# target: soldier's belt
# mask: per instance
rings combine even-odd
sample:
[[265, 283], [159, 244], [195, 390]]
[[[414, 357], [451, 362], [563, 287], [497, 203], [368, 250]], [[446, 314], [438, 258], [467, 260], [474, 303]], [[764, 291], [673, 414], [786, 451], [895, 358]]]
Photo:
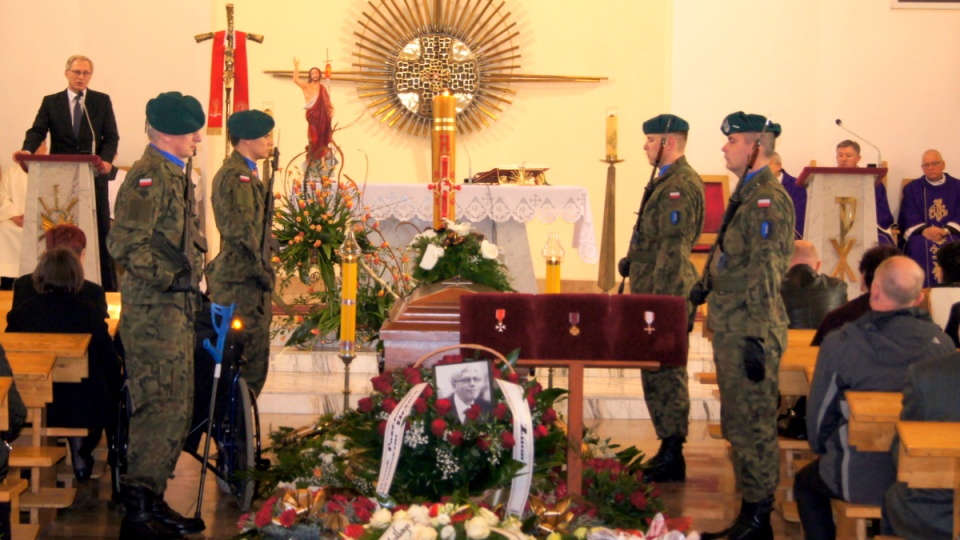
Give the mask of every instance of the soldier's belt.
[[746, 279], [728, 278], [715, 278], [711, 282], [711, 290], [717, 292], [741, 292], [746, 291], [748, 285]]
[[652, 264], [656, 262], [657, 257], [655, 248], [648, 251], [639, 251], [629, 250], [627, 256], [627, 257], [631, 262], [648, 263]]

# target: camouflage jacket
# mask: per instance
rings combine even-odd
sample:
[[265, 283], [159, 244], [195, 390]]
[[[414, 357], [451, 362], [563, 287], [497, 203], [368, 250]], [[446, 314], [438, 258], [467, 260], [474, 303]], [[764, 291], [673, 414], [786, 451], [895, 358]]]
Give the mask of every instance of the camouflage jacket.
[[790, 197], [768, 168], [763, 168], [742, 187], [741, 196], [742, 203], [728, 225], [721, 250], [716, 253], [709, 268], [712, 292], [708, 298], [710, 324], [715, 331], [739, 332], [748, 336], [765, 337], [771, 329], [788, 327], [788, 317], [780, 292], [781, 282], [788, 268], [793, 252], [795, 213]]
[[[186, 293], [166, 292], [182, 265], [158, 247], [153, 237], [156, 232], [179, 250], [182, 250], [186, 203], [185, 196], [187, 177], [183, 170], [165, 157], [153, 145], [148, 145], [142, 157], [133, 164], [118, 192], [115, 208], [115, 219], [107, 239], [107, 243], [111, 256], [126, 270], [120, 282], [123, 302], [137, 304], [172, 303], [185, 305]], [[194, 285], [199, 286], [203, 264], [203, 254], [194, 242], [186, 251], [191, 263]], [[194, 227], [193, 236], [200, 239], [198, 221], [194, 215], [189, 224]]]
[[259, 178], [253, 174], [242, 155], [234, 151], [217, 173], [213, 181], [211, 200], [217, 227], [221, 235], [220, 252], [207, 268], [207, 279], [220, 282], [240, 282], [258, 277], [262, 273], [261, 248], [265, 203], [265, 187]]
[[643, 215], [632, 237], [628, 258], [631, 262], [630, 277], [631, 292], [638, 294], [662, 294], [686, 297], [694, 283], [699, 279], [697, 272], [689, 258], [693, 246], [702, 230], [704, 218], [704, 187], [701, 179], [682, 155], [667, 171], [665, 175], [654, 180], [655, 186], [643, 211]]

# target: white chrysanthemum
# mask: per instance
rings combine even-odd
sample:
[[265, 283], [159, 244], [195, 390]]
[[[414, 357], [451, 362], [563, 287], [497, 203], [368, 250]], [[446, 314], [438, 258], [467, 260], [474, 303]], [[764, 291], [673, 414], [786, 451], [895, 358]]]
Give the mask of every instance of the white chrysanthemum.
[[428, 244], [425, 248], [423, 256], [420, 263], [420, 267], [428, 271], [434, 268], [440, 257], [444, 256], [444, 248], [441, 247], [434, 244]]
[[451, 525], [447, 525], [442, 528], [440, 532], [440, 536], [442, 540], [452, 540], [456, 537], [456, 532], [455, 528]]
[[370, 526], [379, 529], [385, 529], [390, 523], [393, 517], [390, 511], [385, 508], [381, 508], [374, 512], [370, 520]]
[[429, 526], [430, 524], [429, 508], [421, 505], [413, 505], [408, 510], [408, 516], [416, 525]]
[[478, 513], [480, 517], [484, 518], [489, 526], [495, 526], [499, 523], [499, 519], [493, 512], [486, 508], [480, 507]]
[[499, 255], [499, 249], [497, 245], [490, 242], [484, 239], [481, 243], [480, 248], [481, 254], [484, 258], [489, 259], [496, 259]]
[[467, 537], [473, 540], [483, 540], [490, 536], [490, 527], [488, 524], [486, 519], [480, 516], [477, 516], [472, 518], [465, 523], [465, 530]]
[[420, 524], [414, 526], [414, 540], [436, 540], [438, 533], [434, 528], [428, 526], [418, 525]]
[[437, 522], [435, 524], [444, 526], [450, 524], [451, 518], [449, 514], [443, 513], [439, 513], [435, 519], [433, 520]]

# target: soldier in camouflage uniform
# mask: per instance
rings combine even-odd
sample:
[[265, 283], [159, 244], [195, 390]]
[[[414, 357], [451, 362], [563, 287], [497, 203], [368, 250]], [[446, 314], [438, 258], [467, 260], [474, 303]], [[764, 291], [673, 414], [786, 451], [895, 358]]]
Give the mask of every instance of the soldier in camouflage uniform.
[[[683, 118], [664, 114], [644, 122], [643, 130], [646, 135], [645, 151], [651, 165], [659, 166], [656, 176], [651, 182], [635, 226], [628, 255], [631, 293], [670, 295], [686, 298], [699, 277], [689, 258], [694, 243], [701, 233], [704, 217], [704, 190], [702, 180], [686, 160], [684, 152], [689, 125]], [[654, 371], [643, 371], [641, 375], [646, 403], [661, 444], [658, 454], [649, 461], [645, 476], [656, 483], [685, 480], [685, 462], [682, 451], [688, 430], [690, 403], [686, 367], [669, 367]], [[688, 301], [688, 310], [692, 312], [693, 305]]]
[[235, 313], [244, 323], [244, 355], [248, 361], [241, 372], [250, 389], [258, 396], [266, 380], [269, 358], [269, 327], [271, 316], [271, 294], [274, 284], [274, 275], [271, 267], [262, 261], [261, 248], [266, 200], [266, 187], [258, 176], [257, 161], [269, 157], [273, 151], [273, 118], [259, 110], [249, 110], [233, 114], [228, 121], [229, 134], [234, 150], [213, 179], [212, 205], [221, 240], [220, 252], [206, 270], [209, 293], [213, 302], [224, 305], [237, 304]]
[[125, 510], [120, 537], [141, 540], [149, 538], [176, 538], [205, 529], [202, 519], [182, 517], [164, 502], [163, 496], [187, 435], [192, 414], [194, 370], [194, 315], [199, 306], [197, 295], [203, 260], [202, 253], [194, 239], [199, 237], [196, 215], [186, 216], [193, 193], [183, 163], [194, 154], [206, 119], [197, 99], [170, 91], [150, 100], [146, 106], [148, 145], [140, 159], [134, 163], [118, 193], [115, 213], [116, 219], [107, 239], [111, 255], [126, 270], [121, 280], [122, 310], [119, 331], [125, 344], [127, 377], [132, 405], [129, 429], [128, 470], [120, 479]]
[[[723, 147], [727, 168], [742, 178], [729, 204], [737, 206], [708, 269], [712, 292], [708, 298], [708, 318], [714, 332], [713, 347], [721, 399], [721, 423], [724, 436], [731, 444], [734, 470], [743, 498], [739, 516], [724, 532], [704, 534], [703, 538], [732, 538], [740, 540], [773, 539], [769, 521], [779, 474], [776, 422], [779, 361], [787, 342], [788, 317], [779, 290], [793, 253], [794, 208], [790, 198], [768, 167], [781, 126], [768, 123], [763, 116], [737, 112], [726, 117], [721, 128], [728, 141]], [[755, 152], [757, 157], [748, 171], [748, 166]]]

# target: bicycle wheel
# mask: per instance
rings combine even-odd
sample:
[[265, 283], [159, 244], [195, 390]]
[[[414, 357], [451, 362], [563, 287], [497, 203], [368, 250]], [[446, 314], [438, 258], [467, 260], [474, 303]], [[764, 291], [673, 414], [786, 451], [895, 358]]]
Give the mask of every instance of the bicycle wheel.
[[243, 378], [239, 378], [230, 398], [225, 404], [224, 410], [220, 412], [217, 446], [218, 450], [217, 466], [224, 474], [226, 481], [217, 476], [217, 481], [222, 491], [236, 497], [239, 508], [242, 512], [249, 511], [256, 489], [256, 482], [246, 477], [245, 472], [255, 467], [255, 450], [252, 395]]

